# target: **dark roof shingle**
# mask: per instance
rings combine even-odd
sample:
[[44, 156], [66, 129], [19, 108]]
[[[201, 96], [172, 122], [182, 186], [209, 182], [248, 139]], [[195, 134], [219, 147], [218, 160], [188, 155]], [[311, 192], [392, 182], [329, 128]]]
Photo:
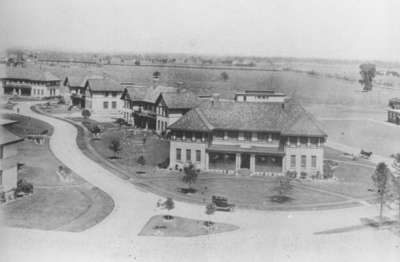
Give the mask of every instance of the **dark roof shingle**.
[[[327, 135], [318, 125], [315, 119], [305, 111], [303, 107], [292, 99], [288, 99], [285, 103], [253, 103], [226, 101], [219, 101], [204, 103], [197, 108], [190, 111], [168, 128], [184, 130], [186, 129], [193, 130], [200, 124], [192, 121], [198, 121], [203, 123], [200, 127], [205, 126], [207, 130], [219, 129], [224, 130], [259, 131], [279, 132], [285, 135], [323, 136]], [[204, 115], [204, 120], [199, 116]]]
[[42, 71], [38, 69], [30, 67], [5, 67], [0, 70], [0, 79], [21, 79], [35, 81], [61, 81], [58, 77], [51, 73], [46, 71]]
[[97, 79], [99, 78], [96, 78], [92, 79], [87, 79], [86, 82], [85, 86], [90, 88], [91, 91], [97, 92], [102, 91], [117, 92], [121, 92], [123, 91], [123, 87], [120, 84], [120, 83], [114, 80], [107, 78]]

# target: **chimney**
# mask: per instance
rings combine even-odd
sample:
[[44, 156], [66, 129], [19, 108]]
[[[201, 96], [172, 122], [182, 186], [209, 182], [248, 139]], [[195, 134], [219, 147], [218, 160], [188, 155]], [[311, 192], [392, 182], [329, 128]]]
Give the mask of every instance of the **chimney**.
[[218, 93], [213, 93], [211, 99], [211, 105], [213, 105], [219, 102], [219, 98], [220, 94]]
[[155, 71], [152, 76], [153, 85], [154, 87], [159, 85], [160, 77], [161, 77], [161, 73], [159, 71]]

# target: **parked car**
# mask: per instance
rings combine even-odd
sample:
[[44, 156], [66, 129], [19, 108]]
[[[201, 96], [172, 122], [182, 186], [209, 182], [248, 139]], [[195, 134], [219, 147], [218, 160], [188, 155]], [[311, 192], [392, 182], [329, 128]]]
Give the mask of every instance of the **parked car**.
[[215, 210], [220, 211], [230, 211], [228, 212], [234, 211], [235, 205], [233, 204], [228, 203], [228, 202], [227, 198], [220, 196], [212, 196], [212, 204], [215, 205]]

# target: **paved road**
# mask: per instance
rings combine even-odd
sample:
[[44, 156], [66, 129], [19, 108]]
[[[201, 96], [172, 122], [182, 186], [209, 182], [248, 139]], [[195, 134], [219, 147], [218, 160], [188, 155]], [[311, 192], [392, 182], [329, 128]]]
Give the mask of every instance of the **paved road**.
[[[158, 198], [154, 195], [135, 188], [132, 184], [115, 176], [88, 158], [80, 151], [75, 142], [77, 131], [73, 126], [65, 122], [37, 114], [29, 110], [29, 105], [23, 105], [20, 112], [47, 122], [54, 126], [54, 133], [50, 141], [50, 148], [61, 161], [89, 182], [103, 190], [115, 200], [115, 209], [105, 220], [88, 230], [78, 233], [9, 228], [1, 228], [0, 237], [1, 261], [82, 261], [297, 261], [400, 261], [400, 238], [385, 230], [380, 231], [368, 229], [339, 234], [321, 235], [312, 235], [316, 232], [332, 229], [359, 225], [361, 217], [374, 217], [377, 213], [377, 206], [367, 206], [338, 210], [316, 211], [276, 212], [238, 210], [233, 213], [218, 213], [212, 216], [213, 221], [236, 224], [240, 229], [233, 232], [190, 238], [171, 238], [141, 237], [137, 235], [150, 217], [161, 212], [154, 208]], [[203, 207], [184, 203], [176, 203], [176, 207], [171, 213], [177, 215], [193, 218], [207, 219]]]

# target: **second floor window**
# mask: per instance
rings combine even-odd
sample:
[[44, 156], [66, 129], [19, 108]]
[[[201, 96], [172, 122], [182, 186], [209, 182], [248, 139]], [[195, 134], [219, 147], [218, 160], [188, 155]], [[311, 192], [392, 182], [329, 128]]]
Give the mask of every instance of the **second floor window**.
[[201, 151], [200, 150], [196, 150], [196, 161], [199, 162], [201, 161]]
[[306, 155], [302, 155], [301, 158], [301, 166], [302, 168], [306, 168], [306, 159], [307, 161]]
[[191, 161], [191, 151], [192, 150], [188, 149], [186, 151], [186, 161]]
[[108, 101], [104, 101], [103, 103], [103, 107], [104, 109], [108, 109]]
[[236, 131], [228, 131], [227, 134], [228, 138], [231, 139], [238, 139], [238, 132]]
[[314, 154], [311, 158], [311, 166], [314, 168], [318, 167], [317, 166], [317, 158]]
[[245, 140], [251, 140], [252, 136], [251, 132], [245, 132], [243, 133], [244, 139]]
[[176, 151], [176, 160], [180, 161], [181, 159], [181, 151], [183, 151], [179, 148], [177, 148]]
[[296, 166], [296, 155], [291, 155], [290, 158], [290, 166], [291, 168], [295, 168]]
[[112, 101], [112, 108], [115, 109], [117, 108], [117, 102], [116, 101]]
[[224, 131], [223, 131], [217, 130], [219, 131], [215, 131], [215, 137], [218, 139], [223, 139], [224, 137]]

